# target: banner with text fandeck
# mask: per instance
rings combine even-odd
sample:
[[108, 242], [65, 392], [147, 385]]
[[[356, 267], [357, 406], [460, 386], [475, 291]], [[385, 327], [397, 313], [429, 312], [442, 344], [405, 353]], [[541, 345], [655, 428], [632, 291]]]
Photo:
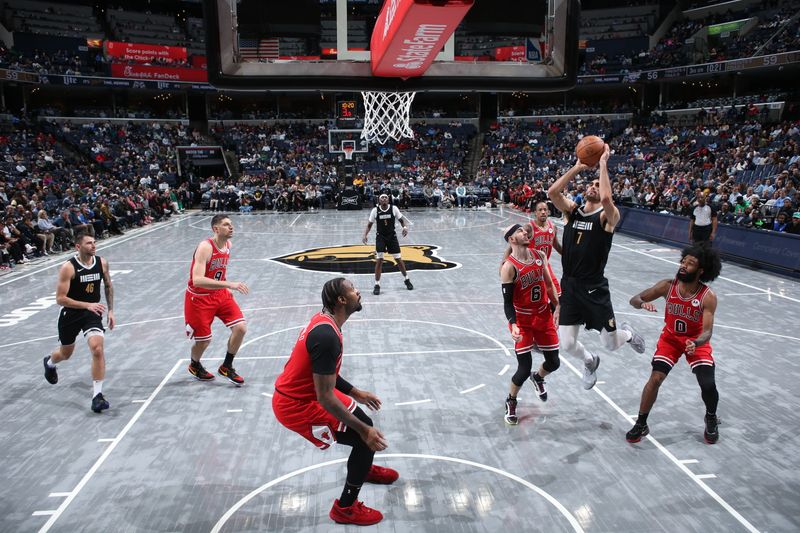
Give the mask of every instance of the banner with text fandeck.
[[111, 64], [111, 75], [114, 77], [140, 79], [144, 80], [165, 81], [200, 82], [208, 82], [207, 70], [184, 68], [176, 68], [140, 65], [131, 65]]
[[184, 47], [179, 47], [160, 45], [156, 45], [110, 41], [104, 42], [104, 50], [106, 57], [114, 58], [131, 61], [143, 62], [147, 62], [159, 59], [174, 61], [187, 61], [187, 49]]

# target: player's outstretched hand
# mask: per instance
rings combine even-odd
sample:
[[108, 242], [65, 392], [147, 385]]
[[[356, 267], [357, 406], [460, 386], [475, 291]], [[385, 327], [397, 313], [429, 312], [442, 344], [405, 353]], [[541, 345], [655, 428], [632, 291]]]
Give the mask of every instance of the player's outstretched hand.
[[370, 450], [375, 451], [383, 451], [388, 447], [388, 443], [383, 435], [377, 428], [373, 427], [369, 427], [366, 434], [363, 438]]
[[650, 302], [643, 302], [640, 308], [650, 312], [658, 312], [658, 311], [655, 305]]
[[232, 286], [230, 288], [242, 294], [246, 295], [249, 293], [249, 289], [245, 283], [243, 282], [231, 282]]
[[106, 311], [106, 307], [104, 304], [100, 303], [91, 303], [86, 309], [100, 316]]
[[373, 393], [368, 391], [364, 391], [359, 389], [353, 389], [349, 394], [359, 403], [365, 405], [371, 410], [378, 411], [382, 405], [381, 400]]

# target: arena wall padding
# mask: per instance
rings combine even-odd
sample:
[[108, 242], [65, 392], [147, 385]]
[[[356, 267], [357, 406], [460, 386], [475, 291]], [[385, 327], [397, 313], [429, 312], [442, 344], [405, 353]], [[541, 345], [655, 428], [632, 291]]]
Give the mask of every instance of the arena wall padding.
[[[713, 246], [719, 251], [722, 258], [742, 264], [752, 268], [767, 270], [800, 279], [800, 236], [770, 231], [719, 224]], [[689, 218], [658, 213], [643, 209], [619, 207], [621, 218], [617, 228], [619, 232], [679, 247], [688, 246]]]

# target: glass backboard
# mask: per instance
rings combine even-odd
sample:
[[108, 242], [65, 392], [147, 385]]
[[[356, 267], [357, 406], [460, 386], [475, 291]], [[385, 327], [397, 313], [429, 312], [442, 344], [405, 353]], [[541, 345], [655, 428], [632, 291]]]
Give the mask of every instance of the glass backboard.
[[374, 76], [371, 64], [371, 39], [377, 18], [384, 5], [384, 0], [204, 0], [210, 82], [220, 88], [283, 91], [440, 91], [453, 92], [476, 91], [514, 91], [539, 92], [570, 89], [576, 80], [577, 40], [580, 7], [578, 0], [386, 0], [388, 10], [405, 3], [436, 5], [453, 1], [472, 5], [423, 75], [406, 79]]

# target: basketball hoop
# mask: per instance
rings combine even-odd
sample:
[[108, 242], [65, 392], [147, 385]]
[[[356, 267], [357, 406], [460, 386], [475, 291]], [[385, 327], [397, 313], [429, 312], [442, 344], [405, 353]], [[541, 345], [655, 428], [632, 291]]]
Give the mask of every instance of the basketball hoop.
[[377, 142], [384, 145], [389, 139], [399, 140], [401, 138], [414, 138], [414, 134], [409, 124], [409, 117], [411, 104], [416, 94], [415, 92], [386, 92], [362, 91], [365, 111], [364, 122], [361, 137], [370, 142]]

